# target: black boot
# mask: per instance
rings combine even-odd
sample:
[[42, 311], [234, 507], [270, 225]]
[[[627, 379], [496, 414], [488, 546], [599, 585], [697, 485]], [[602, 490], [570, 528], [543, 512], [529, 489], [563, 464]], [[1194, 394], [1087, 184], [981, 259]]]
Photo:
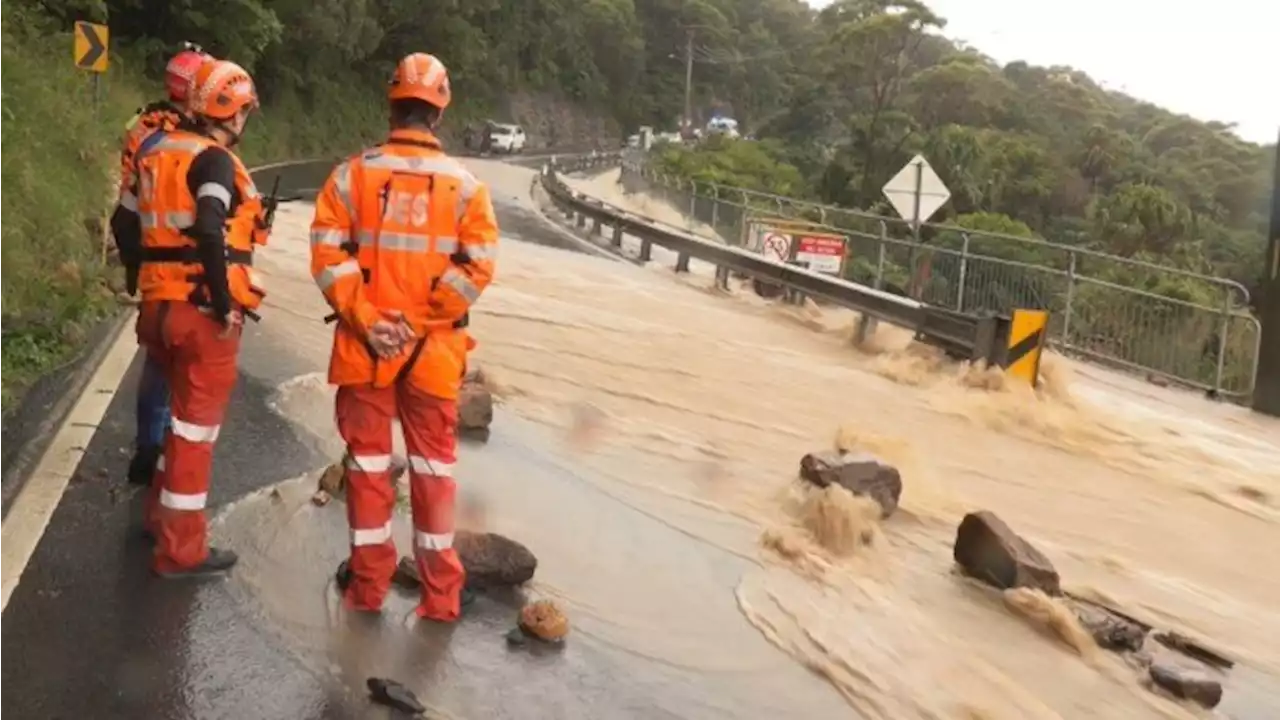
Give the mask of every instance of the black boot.
[[135, 451], [128, 470], [128, 483], [135, 485], [149, 486], [155, 474], [158, 461], [163, 451], [162, 446], [138, 446]]
[[203, 563], [194, 567], [180, 570], [157, 573], [162, 577], [172, 579], [207, 576], [212, 575], [226, 573], [238, 562], [238, 555], [233, 551], [210, 546], [208, 555]]
[[353, 574], [350, 568], [349, 560], [343, 560], [338, 567], [335, 576], [335, 580], [338, 587], [341, 591], [345, 592], [351, 581]]

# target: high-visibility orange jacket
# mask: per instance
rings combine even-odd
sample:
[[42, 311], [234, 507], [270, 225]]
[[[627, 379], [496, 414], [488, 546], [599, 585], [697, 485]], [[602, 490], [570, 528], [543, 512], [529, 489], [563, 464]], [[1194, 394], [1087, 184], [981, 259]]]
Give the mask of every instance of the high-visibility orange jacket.
[[[488, 189], [457, 161], [444, 154], [433, 134], [419, 131], [395, 130], [385, 143], [345, 160], [334, 169], [318, 197], [311, 232], [311, 269], [315, 280], [338, 316], [328, 380], [335, 385], [373, 384], [382, 388], [404, 377], [429, 394], [449, 400], [457, 396], [471, 342], [466, 330], [469, 309], [492, 280], [499, 233]], [[371, 327], [389, 311], [400, 311], [420, 339], [398, 358], [378, 360], [365, 342]]]
[[136, 170], [134, 163], [135, 156], [139, 148], [145, 140], [157, 131], [169, 132], [177, 129], [181, 124], [182, 116], [177, 107], [167, 101], [158, 101], [140, 109], [127, 126], [122, 142], [120, 183], [118, 195], [122, 195], [132, 187]]
[[[257, 229], [264, 209], [262, 199], [246, 169], [234, 154], [219, 147], [208, 137], [180, 129], [169, 133], [138, 160], [135, 188], [122, 197], [121, 206], [136, 211], [141, 223], [142, 243], [139, 287], [143, 300], [189, 300], [200, 305], [210, 304], [209, 261], [198, 252], [197, 237], [193, 237], [197, 216], [197, 197], [215, 197], [227, 211], [222, 233], [225, 246], [225, 290], [236, 307], [252, 310], [260, 306], [264, 293], [261, 282], [252, 267], [254, 245], [266, 243], [266, 233]], [[197, 158], [205, 151], [224, 153], [234, 167], [234, 180], [230, 189], [219, 183], [193, 183], [189, 175]]]

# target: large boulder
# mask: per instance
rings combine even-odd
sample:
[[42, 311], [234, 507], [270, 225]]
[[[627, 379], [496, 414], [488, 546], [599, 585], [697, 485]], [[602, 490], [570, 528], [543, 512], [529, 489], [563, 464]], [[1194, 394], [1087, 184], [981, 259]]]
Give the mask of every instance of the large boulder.
[[[519, 585], [531, 579], [536, 571], [537, 558], [522, 544], [498, 534], [457, 530], [454, 539], [454, 546], [467, 573], [467, 586], [475, 588], [509, 587]], [[414, 589], [420, 585], [421, 579], [412, 557], [405, 556], [400, 559], [392, 579], [395, 584], [405, 589]]]
[[903, 486], [900, 472], [894, 467], [869, 454], [836, 450], [830, 450], [806, 454], [800, 462], [800, 478], [823, 488], [833, 484], [844, 487], [855, 495], [869, 497], [880, 505], [883, 517], [888, 517], [897, 509]]
[[1206, 708], [1214, 708], [1221, 702], [1223, 691], [1221, 683], [1201, 672], [1166, 663], [1156, 662], [1149, 669], [1150, 678], [1155, 685], [1177, 698], [1192, 701]]
[[520, 543], [498, 534], [460, 530], [455, 533], [454, 545], [467, 572], [467, 585], [479, 588], [519, 585], [531, 579], [536, 571], [537, 559], [529, 549]]
[[954, 559], [968, 575], [1001, 589], [1017, 587], [1037, 588], [1050, 595], [1061, 595], [1059, 575], [1048, 558], [1040, 551], [1014, 532], [994, 513], [984, 510], [967, 514], [958, 527], [954, 548]]
[[458, 402], [459, 414], [458, 429], [461, 436], [487, 441], [489, 434], [489, 427], [493, 419], [493, 397], [491, 391], [482, 383], [483, 375], [478, 373], [465, 379], [459, 394]]

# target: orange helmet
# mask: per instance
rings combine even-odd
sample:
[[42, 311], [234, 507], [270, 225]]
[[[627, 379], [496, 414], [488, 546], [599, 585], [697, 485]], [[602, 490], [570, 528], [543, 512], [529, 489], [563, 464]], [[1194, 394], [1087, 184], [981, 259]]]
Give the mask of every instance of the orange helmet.
[[258, 108], [258, 98], [253, 80], [244, 69], [235, 63], [223, 60], [210, 59], [199, 68], [192, 85], [192, 96], [190, 100], [190, 110], [193, 114], [217, 120], [228, 120], [245, 107]]
[[195, 76], [203, 64], [211, 58], [198, 47], [187, 44], [187, 48], [174, 56], [167, 64], [165, 74], [165, 84], [169, 99], [176, 103], [186, 103], [189, 97], [191, 86]]
[[424, 53], [415, 53], [407, 56], [398, 63], [391, 81], [388, 96], [391, 101], [406, 99], [418, 99], [443, 110], [450, 104], [451, 92], [448, 71], [442, 62], [432, 55]]

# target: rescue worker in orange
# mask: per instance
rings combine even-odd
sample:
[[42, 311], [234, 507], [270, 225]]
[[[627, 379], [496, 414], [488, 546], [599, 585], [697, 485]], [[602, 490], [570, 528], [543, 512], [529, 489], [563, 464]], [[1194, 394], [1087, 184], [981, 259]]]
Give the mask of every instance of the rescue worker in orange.
[[348, 449], [346, 472], [351, 554], [337, 572], [346, 607], [359, 611], [380, 611], [398, 560], [390, 528], [396, 492], [390, 480], [393, 418], [401, 420], [408, 456], [415, 560], [422, 581], [418, 616], [448, 623], [460, 617], [466, 575], [453, 545], [454, 525], [457, 400], [472, 340], [467, 331], [469, 310], [492, 280], [499, 233], [488, 189], [456, 160], [446, 155], [434, 133], [451, 98], [448, 74], [440, 59], [418, 52], [406, 57], [396, 66], [389, 90], [391, 129], [388, 140], [336, 166], [318, 197], [311, 232], [311, 270], [337, 320], [328, 379], [337, 386], [336, 422]]
[[132, 186], [134, 173], [133, 158], [146, 140], [158, 131], [170, 131], [176, 129], [186, 114], [191, 85], [195, 75], [203, 64], [212, 58], [197, 45], [183, 42], [184, 49], [176, 54], [166, 65], [165, 76], [166, 99], [153, 102], [139, 109], [127, 125], [122, 144], [120, 181], [118, 195], [122, 195]]
[[225, 572], [237, 562], [235, 552], [208, 546], [205, 514], [213, 450], [237, 375], [237, 359], [244, 317], [260, 305], [264, 293], [251, 265], [255, 244], [266, 244], [262, 200], [241, 161], [231, 150], [242, 137], [248, 117], [259, 105], [254, 83], [245, 70], [229, 61], [212, 60], [203, 64], [193, 80], [189, 117], [137, 160], [137, 177], [120, 201], [120, 239], [140, 262], [139, 285], [142, 300], [136, 328], [140, 344], [163, 369], [172, 394], [172, 420], [148, 498], [146, 513], [147, 529], [155, 541], [152, 571], [166, 578]]
[[[190, 88], [195, 75], [203, 63], [212, 58], [195, 45], [184, 43], [184, 49], [173, 57], [166, 66], [165, 77], [167, 99], [152, 103], [140, 109], [127, 126], [122, 143], [119, 197], [132, 188], [135, 172], [134, 161], [139, 152], [145, 153], [168, 132], [178, 129], [186, 115]], [[162, 370], [149, 356], [142, 369], [136, 401], [137, 428], [134, 453], [128, 471], [128, 482], [140, 485], [150, 485], [158, 459], [163, 450], [164, 435], [170, 421], [168, 388]], [[137, 292], [139, 265], [136, 258], [122, 256], [126, 272], [126, 286], [129, 296]]]

